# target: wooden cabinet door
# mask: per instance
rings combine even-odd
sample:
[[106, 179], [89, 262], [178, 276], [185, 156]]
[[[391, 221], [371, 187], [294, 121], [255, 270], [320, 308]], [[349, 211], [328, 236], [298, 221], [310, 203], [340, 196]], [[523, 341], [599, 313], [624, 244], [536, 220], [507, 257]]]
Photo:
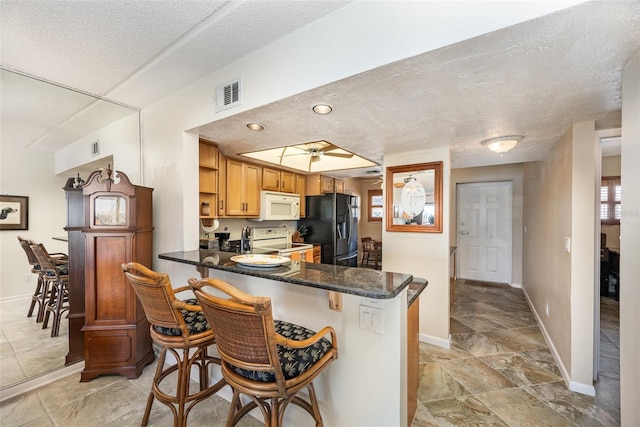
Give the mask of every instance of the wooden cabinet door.
[[262, 189], [272, 191], [280, 191], [281, 179], [281, 171], [275, 169], [267, 168], [263, 168], [263, 173], [262, 177], [263, 181]]
[[226, 187], [227, 179], [226, 169], [227, 170], [226, 158], [221, 151], [218, 151], [218, 155], [219, 157], [218, 162], [219, 166], [218, 173], [218, 197], [217, 208], [218, 216], [222, 217], [226, 215], [226, 205], [227, 201], [226, 197], [227, 191]]
[[244, 209], [245, 204], [243, 187], [244, 163], [233, 159], [227, 159], [226, 166], [227, 177], [226, 182], [226, 215], [231, 216], [242, 216], [245, 214]]
[[334, 187], [336, 192], [340, 193], [344, 193], [345, 191], [345, 183], [343, 180], [335, 179], [334, 180]]
[[325, 176], [321, 176], [320, 179], [321, 185], [321, 189], [322, 193], [333, 193], [335, 188], [334, 185], [334, 179], [330, 177]]
[[245, 164], [244, 171], [244, 179], [241, 185], [245, 192], [244, 196], [245, 204], [246, 202], [244, 216], [259, 216], [260, 212], [260, 189], [262, 186], [262, 168], [256, 165], [250, 164]]
[[280, 191], [288, 193], [294, 193], [296, 186], [296, 174], [292, 172], [286, 171], [280, 171]]
[[300, 217], [303, 218], [306, 216], [306, 178], [304, 175], [296, 174], [295, 178], [296, 182], [296, 186], [294, 192], [300, 195], [300, 203], [299, 207]]

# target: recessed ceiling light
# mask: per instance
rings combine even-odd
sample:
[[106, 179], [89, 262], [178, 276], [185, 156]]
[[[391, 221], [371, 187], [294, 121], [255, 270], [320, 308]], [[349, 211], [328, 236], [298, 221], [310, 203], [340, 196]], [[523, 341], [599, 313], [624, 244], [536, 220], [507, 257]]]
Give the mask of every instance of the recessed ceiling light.
[[312, 108], [315, 113], [325, 115], [323, 114], [328, 114], [332, 112], [332, 108], [330, 105], [326, 104], [317, 104]]
[[508, 151], [515, 147], [524, 137], [520, 135], [508, 135], [494, 138], [486, 139], [480, 143], [485, 146], [491, 150], [497, 153], [503, 153]]
[[246, 125], [248, 128], [254, 131], [261, 131], [265, 129], [265, 126], [261, 124], [257, 123], [250, 123]]

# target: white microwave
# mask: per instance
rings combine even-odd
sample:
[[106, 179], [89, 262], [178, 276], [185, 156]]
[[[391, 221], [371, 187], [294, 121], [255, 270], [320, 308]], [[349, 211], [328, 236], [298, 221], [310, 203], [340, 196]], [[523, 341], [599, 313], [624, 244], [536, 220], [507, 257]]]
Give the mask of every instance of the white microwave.
[[300, 194], [294, 194], [270, 191], [261, 191], [260, 208], [260, 216], [259, 220], [297, 220], [301, 217], [299, 215], [300, 209]]

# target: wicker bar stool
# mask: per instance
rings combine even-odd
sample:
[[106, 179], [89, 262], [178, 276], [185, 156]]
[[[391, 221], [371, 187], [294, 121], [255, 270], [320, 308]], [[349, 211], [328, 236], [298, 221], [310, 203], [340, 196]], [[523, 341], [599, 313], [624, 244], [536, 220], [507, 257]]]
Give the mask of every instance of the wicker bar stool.
[[[35, 290], [31, 298], [31, 303], [26, 317], [31, 317], [37, 303], [38, 309], [36, 317], [36, 322], [39, 323], [43, 321], [45, 308], [46, 303], [50, 295], [49, 282], [45, 281], [43, 277], [45, 273], [41, 268], [35, 255], [30, 245], [36, 245], [37, 243], [31, 240], [18, 236], [19, 243], [26, 254], [28, 262], [31, 266], [31, 272], [37, 275], [37, 281]], [[48, 255], [55, 260], [56, 264], [62, 264], [68, 261], [68, 255], [61, 253], [52, 253]]]
[[49, 290], [49, 297], [44, 307], [43, 329], [47, 328], [50, 315], [53, 314], [53, 320], [51, 337], [57, 337], [59, 334], [61, 315], [69, 309], [68, 282], [69, 282], [68, 267], [68, 262], [64, 263], [51, 257], [42, 243], [38, 243], [30, 246], [37, 259], [40, 267], [43, 272], [42, 278], [45, 283], [44, 287]]
[[[222, 374], [234, 391], [226, 426], [235, 426], [241, 418], [255, 408], [260, 408], [267, 427], [281, 426], [285, 410], [291, 402], [309, 413], [319, 427], [323, 425], [312, 381], [339, 355], [334, 328], [326, 327], [316, 333], [301, 326], [273, 319], [270, 298], [252, 296], [242, 292], [222, 281], [214, 279], [189, 279], [189, 284], [193, 289], [205, 315], [216, 335], [218, 351], [222, 360]], [[220, 291], [230, 298], [222, 298], [205, 291], [208, 286]], [[305, 387], [309, 392], [309, 402], [296, 394]], [[242, 406], [240, 399], [241, 392], [251, 400]], [[331, 341], [323, 336], [330, 335]]]
[[[223, 379], [210, 386], [208, 371], [211, 364], [220, 365], [220, 359], [208, 355], [208, 348], [216, 343], [215, 337], [195, 299], [179, 300], [174, 294], [191, 289], [187, 286], [173, 289], [168, 275], [155, 272], [137, 263], [132, 262], [127, 264], [122, 264], [122, 269], [136, 293], [143, 307], [146, 316], [150, 324], [150, 333], [153, 340], [162, 347], [141, 426], [147, 426], [154, 398], [170, 408], [174, 416], [174, 427], [182, 427], [187, 425], [187, 418], [190, 411], [195, 405], [219, 391], [227, 382]], [[176, 395], [169, 395], [160, 389], [163, 380], [176, 371], [178, 377]], [[195, 365], [199, 369], [199, 391], [190, 395], [189, 385], [191, 369]], [[164, 368], [167, 351], [175, 357], [177, 364]], [[192, 355], [189, 355], [191, 349], [195, 349]]]

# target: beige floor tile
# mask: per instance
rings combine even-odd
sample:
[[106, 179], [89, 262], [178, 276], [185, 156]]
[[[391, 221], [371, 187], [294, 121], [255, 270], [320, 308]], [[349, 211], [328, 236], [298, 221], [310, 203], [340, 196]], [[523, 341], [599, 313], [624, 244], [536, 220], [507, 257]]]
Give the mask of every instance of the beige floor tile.
[[453, 399], [448, 399], [430, 402], [425, 405], [433, 418], [435, 418], [440, 426], [506, 426], [508, 425], [478, 399], [473, 396], [463, 396]]
[[26, 393], [3, 402], [0, 406], [0, 424], [3, 426], [20, 426], [31, 422], [37, 419], [47, 420], [49, 418], [46, 410], [44, 406], [41, 402], [36, 393]]
[[594, 397], [569, 391], [564, 383], [562, 381], [554, 383], [549, 383], [525, 388], [525, 390], [540, 400], [544, 402], [552, 408], [581, 427], [613, 427], [618, 425], [617, 421], [607, 412], [597, 405]]
[[510, 426], [562, 427], [567, 426], [575, 427], [575, 424], [535, 397], [522, 389], [518, 388], [503, 390], [480, 394], [475, 396]]
[[437, 362], [428, 362], [420, 364], [419, 371], [419, 377], [418, 400], [424, 404], [431, 401], [457, 397], [469, 394], [471, 394]]
[[516, 384], [477, 358], [470, 358], [468, 359], [459, 359], [440, 362], [440, 365], [450, 374], [466, 389], [474, 394], [490, 391], [516, 387]]
[[514, 353], [508, 353], [499, 355], [480, 357], [483, 361], [519, 386], [525, 386], [543, 383], [560, 381], [562, 378], [542, 368], [537, 364], [520, 354]]

